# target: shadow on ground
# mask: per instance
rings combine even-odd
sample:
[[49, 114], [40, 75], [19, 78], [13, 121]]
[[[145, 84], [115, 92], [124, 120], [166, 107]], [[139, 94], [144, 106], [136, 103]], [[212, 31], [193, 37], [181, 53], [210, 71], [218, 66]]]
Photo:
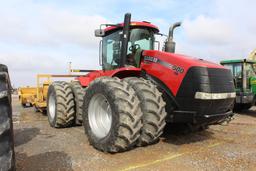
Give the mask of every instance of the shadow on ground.
[[254, 110], [255, 108], [254, 109], [252, 108], [248, 110], [245, 110], [237, 112], [237, 114], [244, 115], [253, 116], [251, 117], [256, 117], [256, 111]]
[[18, 129], [14, 130], [14, 143], [15, 147], [19, 146], [20, 145], [25, 144], [30, 141], [40, 133], [40, 130], [37, 128], [26, 128], [22, 129]]
[[71, 159], [67, 154], [63, 152], [54, 151], [52, 152], [48, 152], [36, 155], [28, 156], [24, 153], [16, 153], [16, 168], [17, 170], [26, 171], [36, 171], [41, 170], [50, 171], [54, 170], [67, 171], [72, 171], [72, 164]]
[[190, 130], [187, 125], [177, 124], [167, 124], [164, 130], [164, 132], [162, 136], [164, 142], [172, 144], [179, 145], [193, 143], [203, 141], [209, 139], [211, 139], [214, 133], [207, 130], [199, 130], [201, 129], [195, 130]]

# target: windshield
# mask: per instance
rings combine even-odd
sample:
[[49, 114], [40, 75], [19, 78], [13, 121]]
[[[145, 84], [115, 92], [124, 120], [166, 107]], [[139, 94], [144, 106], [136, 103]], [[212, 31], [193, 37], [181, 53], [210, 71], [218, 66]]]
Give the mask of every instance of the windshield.
[[[127, 55], [127, 65], [132, 65], [138, 67], [139, 65], [142, 50], [153, 50], [154, 40], [154, 33], [152, 30], [145, 28], [135, 28], [130, 30], [130, 38], [128, 42]], [[104, 37], [103, 36], [102, 47], [103, 69], [106, 70], [110, 70], [118, 68], [120, 64], [121, 60], [120, 61], [121, 55], [121, 48], [122, 40], [121, 42], [122, 34], [122, 30], [121, 30], [114, 32]]]
[[132, 29], [130, 33], [130, 38], [128, 44], [128, 50], [127, 54], [131, 53], [132, 46], [137, 45], [138, 45], [138, 48], [145, 50], [153, 50], [154, 39], [154, 35], [153, 31], [143, 28], [135, 28], [137, 29]]

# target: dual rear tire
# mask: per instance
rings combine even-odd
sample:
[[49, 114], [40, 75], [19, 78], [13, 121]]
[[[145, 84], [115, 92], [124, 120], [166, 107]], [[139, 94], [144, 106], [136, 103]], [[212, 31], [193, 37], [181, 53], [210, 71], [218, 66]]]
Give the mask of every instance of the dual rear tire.
[[68, 82], [55, 82], [49, 86], [47, 98], [47, 110], [48, 120], [51, 126], [57, 128], [61, 128], [70, 126], [74, 124], [75, 116], [75, 111], [74, 106], [75, 108], [74, 96], [71, 88]]
[[47, 98], [47, 110], [48, 120], [51, 126], [57, 128], [62, 128], [69, 127], [75, 125], [81, 125], [82, 123], [82, 111], [83, 99], [85, 92], [81, 85], [77, 82], [73, 82], [69, 83], [63, 81], [59, 81], [53, 83], [49, 86]]
[[70, 86], [73, 92], [75, 105], [75, 124], [78, 125], [82, 125], [82, 120], [83, 106], [83, 102], [85, 94], [85, 90], [78, 81], [74, 81], [70, 83]]

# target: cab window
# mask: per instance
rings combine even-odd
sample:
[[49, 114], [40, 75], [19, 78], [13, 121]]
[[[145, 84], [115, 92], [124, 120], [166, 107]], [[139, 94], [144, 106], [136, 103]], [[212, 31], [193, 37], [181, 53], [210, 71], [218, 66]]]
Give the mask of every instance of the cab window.
[[240, 63], [235, 63], [233, 64], [224, 64], [224, 68], [225, 67], [230, 70], [233, 76], [233, 77], [240, 78], [242, 77], [242, 64]]
[[240, 63], [236, 64], [234, 64], [233, 69], [234, 70], [233, 73], [234, 77], [241, 78], [242, 78], [242, 64]]
[[117, 32], [115, 32], [106, 36], [103, 39], [102, 46], [103, 69], [106, 70], [110, 70], [118, 68], [120, 62], [121, 46], [121, 39], [120, 41], [121, 35], [120, 37], [121, 31]]

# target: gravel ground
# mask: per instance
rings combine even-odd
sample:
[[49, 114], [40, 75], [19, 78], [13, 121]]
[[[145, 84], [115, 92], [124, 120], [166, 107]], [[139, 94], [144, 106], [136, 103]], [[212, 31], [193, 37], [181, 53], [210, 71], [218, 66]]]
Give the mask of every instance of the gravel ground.
[[90, 146], [84, 133], [83, 127], [76, 127], [61, 129], [55, 129], [50, 127], [46, 117], [40, 113], [36, 113], [33, 108], [22, 108], [18, 102], [17, 95], [13, 99], [13, 113], [15, 140], [16, 162], [17, 170], [31, 171], [42, 170], [58, 170], [62, 171], [67, 170], [139, 170], [211, 170], [256, 170], [256, 108], [253, 108], [249, 111], [235, 115], [235, 119], [227, 125], [215, 125], [204, 131], [185, 135], [178, 133], [169, 126], [165, 132], [159, 143], [150, 146], [137, 148], [127, 152], [116, 154], [108, 154], [100, 152]]

